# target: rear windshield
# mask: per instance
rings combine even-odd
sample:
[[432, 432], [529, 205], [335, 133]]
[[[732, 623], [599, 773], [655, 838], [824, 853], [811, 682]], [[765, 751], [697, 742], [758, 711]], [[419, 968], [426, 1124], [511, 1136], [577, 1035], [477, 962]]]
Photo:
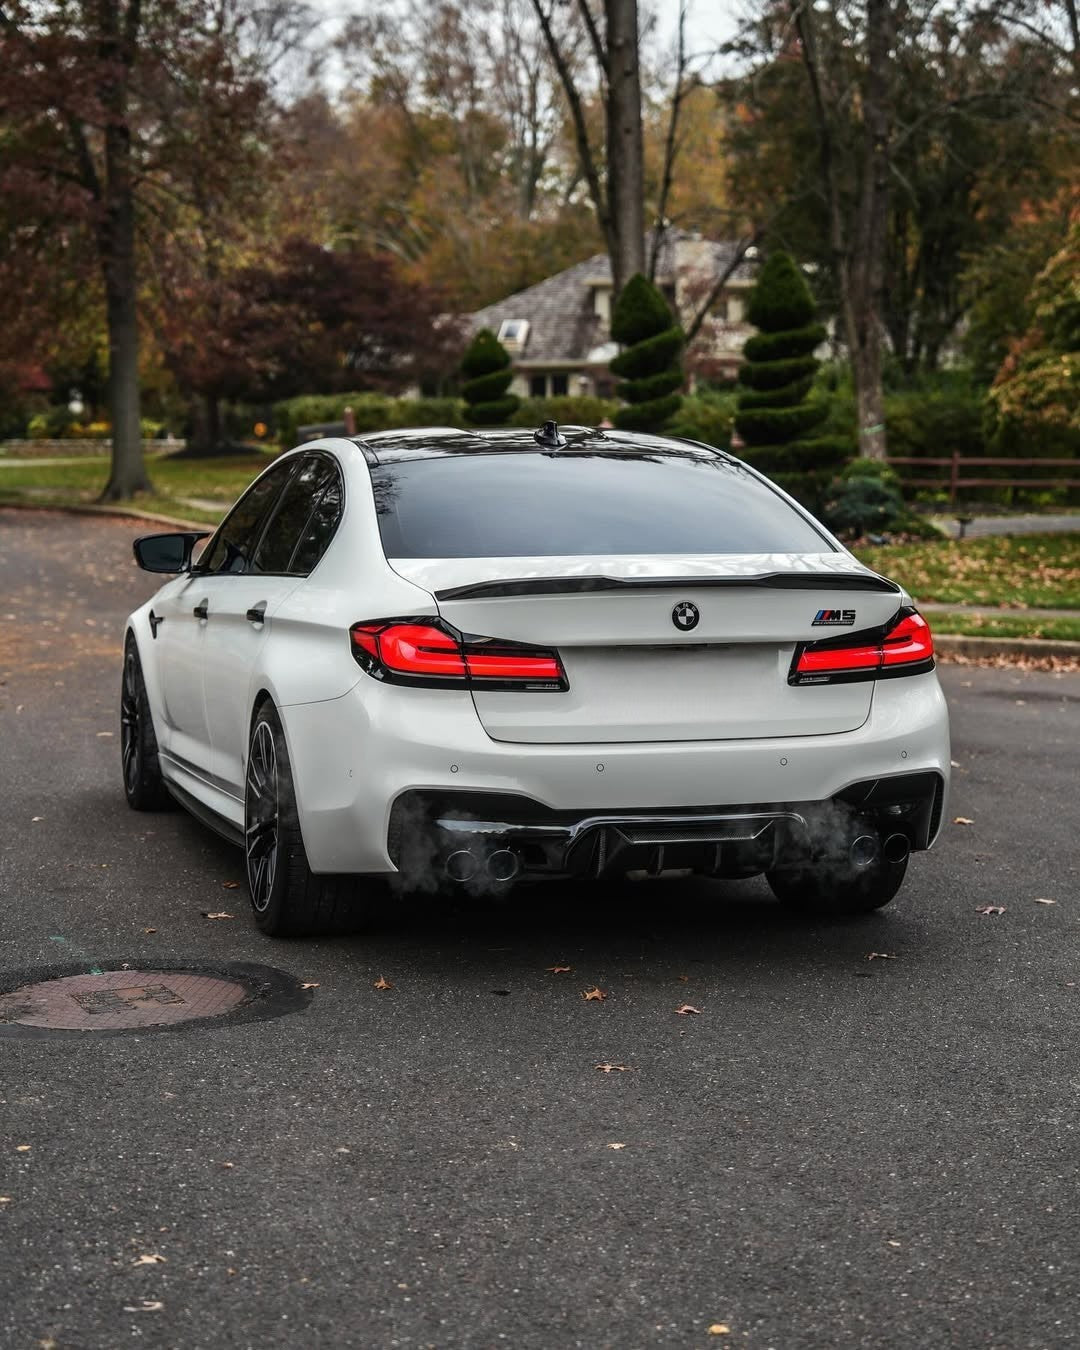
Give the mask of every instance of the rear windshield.
[[504, 453], [441, 456], [371, 467], [383, 547], [387, 558], [449, 558], [708, 553], [832, 552], [834, 547], [778, 494], [738, 464], [718, 458], [665, 455]]

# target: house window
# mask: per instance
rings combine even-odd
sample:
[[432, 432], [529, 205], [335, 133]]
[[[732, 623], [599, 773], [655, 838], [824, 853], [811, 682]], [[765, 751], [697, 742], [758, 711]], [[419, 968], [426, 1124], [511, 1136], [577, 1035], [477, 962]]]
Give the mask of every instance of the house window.
[[547, 396], [547, 376], [541, 375], [531, 375], [529, 382], [530, 397], [535, 398], [543, 398]]
[[557, 373], [552, 375], [551, 379], [552, 387], [552, 396], [558, 397], [568, 395], [568, 377], [566, 373]]
[[504, 319], [500, 324], [497, 336], [499, 341], [508, 347], [520, 349], [524, 346], [527, 339], [529, 328], [529, 322], [523, 319]]

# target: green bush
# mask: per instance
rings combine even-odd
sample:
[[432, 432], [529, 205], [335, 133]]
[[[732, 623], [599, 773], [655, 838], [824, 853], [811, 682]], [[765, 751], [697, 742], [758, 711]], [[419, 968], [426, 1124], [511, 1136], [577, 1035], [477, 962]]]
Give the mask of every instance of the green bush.
[[904, 504], [898, 490], [881, 479], [871, 476], [859, 476], [848, 479], [838, 479], [819, 512], [823, 521], [834, 533], [860, 536], [872, 531], [881, 532], [894, 529], [903, 516]]
[[746, 315], [762, 331], [747, 341], [744, 350], [745, 360], [739, 371], [739, 395], [734, 427], [747, 449], [744, 458], [812, 509], [817, 507], [834, 471], [851, 455], [852, 439], [826, 424], [830, 421], [830, 396], [825, 388], [814, 386], [819, 363], [812, 352], [825, 336], [823, 326], [813, 322], [816, 307], [806, 279], [788, 254], [779, 252], [769, 255], [750, 294]]
[[466, 351], [462, 360], [461, 369], [465, 378], [462, 389], [465, 402], [465, 416], [470, 423], [481, 425], [497, 425], [506, 423], [518, 409], [520, 400], [507, 392], [513, 377], [510, 355], [490, 330], [482, 328], [475, 336]]
[[511, 419], [511, 424], [520, 427], [538, 428], [546, 421], [554, 421], [560, 425], [596, 427], [603, 421], [612, 421], [618, 405], [614, 400], [607, 400], [591, 396], [575, 396], [567, 395], [548, 398], [533, 398], [521, 400], [520, 406]]
[[612, 313], [611, 337], [626, 348], [610, 364], [611, 372], [622, 379], [616, 391], [629, 405], [617, 410], [614, 420], [619, 428], [647, 432], [660, 431], [680, 407], [681, 397], [676, 391], [684, 382], [679, 359], [685, 338], [662, 294], [649, 280], [639, 273], [630, 278], [619, 294]]
[[734, 394], [709, 392], [684, 397], [678, 413], [667, 428], [667, 434], [688, 438], [725, 450], [730, 448], [736, 399]]
[[27, 435], [33, 439], [55, 439], [69, 436], [75, 423], [75, 418], [66, 405], [55, 405], [31, 417], [27, 425]]
[[453, 426], [463, 423], [462, 403], [455, 399], [397, 399], [367, 392], [326, 395], [304, 395], [278, 403], [272, 411], [277, 435], [281, 444], [287, 447], [297, 443], [299, 426], [343, 421], [345, 407], [352, 407], [355, 416], [357, 433], [432, 425]]

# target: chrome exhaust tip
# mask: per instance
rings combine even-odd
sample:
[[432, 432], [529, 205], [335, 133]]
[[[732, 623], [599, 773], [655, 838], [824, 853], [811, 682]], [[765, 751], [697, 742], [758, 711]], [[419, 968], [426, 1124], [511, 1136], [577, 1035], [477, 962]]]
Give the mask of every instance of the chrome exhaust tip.
[[857, 868], [866, 868], [873, 865], [879, 857], [879, 846], [878, 841], [873, 835], [861, 835], [854, 840], [849, 849], [849, 857], [851, 864]]
[[883, 856], [889, 863], [898, 864], [906, 860], [910, 852], [910, 843], [906, 835], [895, 833], [886, 839], [883, 848]]
[[495, 881], [504, 882], [512, 880], [517, 874], [520, 869], [520, 861], [516, 853], [509, 849], [499, 849], [491, 853], [487, 859], [487, 870], [490, 877]]
[[479, 864], [474, 854], [468, 850], [458, 850], [449, 855], [444, 864], [445, 874], [450, 880], [461, 883], [469, 881], [477, 872]]

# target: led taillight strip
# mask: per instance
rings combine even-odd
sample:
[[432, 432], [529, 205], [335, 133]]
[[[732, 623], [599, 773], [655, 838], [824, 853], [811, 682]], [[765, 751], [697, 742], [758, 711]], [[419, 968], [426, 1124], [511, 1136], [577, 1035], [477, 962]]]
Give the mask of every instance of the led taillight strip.
[[485, 638], [465, 638], [450, 628], [428, 621], [406, 619], [354, 624], [349, 631], [354, 658], [371, 676], [389, 682], [436, 687], [482, 686], [486, 688], [564, 690], [569, 687], [558, 653], [550, 650]]
[[832, 639], [799, 645], [796, 649], [788, 679], [790, 685], [835, 683], [923, 673], [934, 668], [934, 649], [931, 631], [925, 619], [912, 608], [901, 610], [892, 622], [881, 629], [865, 631], [845, 639]]

